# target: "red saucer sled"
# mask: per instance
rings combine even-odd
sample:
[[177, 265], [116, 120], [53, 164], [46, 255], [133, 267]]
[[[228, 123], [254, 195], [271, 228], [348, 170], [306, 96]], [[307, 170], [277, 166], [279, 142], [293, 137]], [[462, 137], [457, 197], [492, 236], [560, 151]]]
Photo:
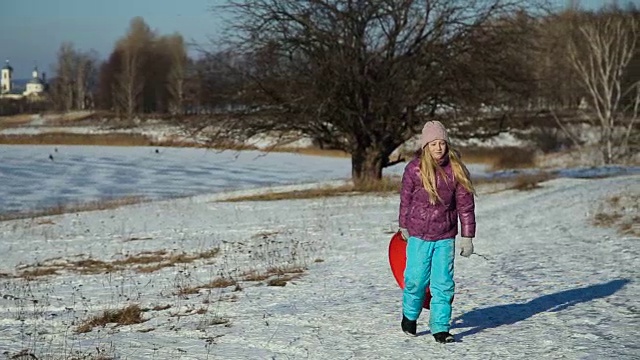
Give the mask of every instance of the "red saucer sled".
[[[406, 252], [407, 242], [403, 238], [401, 232], [398, 232], [393, 235], [389, 244], [389, 261], [392, 273], [397, 283], [401, 289], [404, 289], [404, 273], [406, 265]], [[426, 288], [426, 295], [423, 304], [423, 308], [428, 309], [430, 308], [431, 295], [429, 287]]]

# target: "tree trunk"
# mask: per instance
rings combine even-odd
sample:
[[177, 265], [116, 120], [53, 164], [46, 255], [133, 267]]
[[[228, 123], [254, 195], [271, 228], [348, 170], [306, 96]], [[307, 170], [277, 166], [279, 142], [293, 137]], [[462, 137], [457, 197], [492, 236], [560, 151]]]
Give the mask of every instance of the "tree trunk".
[[382, 171], [386, 160], [383, 151], [372, 146], [366, 147], [357, 147], [352, 154], [352, 179], [356, 184], [361, 183], [365, 183], [369, 181], [378, 180], [382, 178]]
[[605, 164], [609, 165], [613, 163], [614, 159], [613, 158], [613, 131], [614, 131], [613, 127], [606, 129], [606, 141], [605, 139], [606, 147], [606, 151]]
[[79, 70], [78, 68], [78, 75], [76, 81], [76, 98], [75, 100], [76, 104], [75, 106], [77, 110], [84, 110], [85, 88], [84, 68], [81, 65]]

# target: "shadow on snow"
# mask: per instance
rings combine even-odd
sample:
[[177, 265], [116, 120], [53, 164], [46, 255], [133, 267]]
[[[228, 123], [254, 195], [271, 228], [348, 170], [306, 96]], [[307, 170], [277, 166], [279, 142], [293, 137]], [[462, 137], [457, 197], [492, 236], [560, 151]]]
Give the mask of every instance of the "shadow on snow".
[[504, 325], [510, 325], [520, 321], [525, 320], [537, 314], [548, 311], [553, 312], [564, 310], [574, 305], [587, 302], [612, 295], [621, 289], [631, 281], [627, 279], [619, 279], [600, 284], [568, 290], [541, 296], [525, 303], [501, 305], [477, 309], [466, 313], [452, 320], [453, 328], [470, 328], [469, 330], [456, 334], [456, 338], [460, 338], [476, 334], [487, 329], [494, 328]]

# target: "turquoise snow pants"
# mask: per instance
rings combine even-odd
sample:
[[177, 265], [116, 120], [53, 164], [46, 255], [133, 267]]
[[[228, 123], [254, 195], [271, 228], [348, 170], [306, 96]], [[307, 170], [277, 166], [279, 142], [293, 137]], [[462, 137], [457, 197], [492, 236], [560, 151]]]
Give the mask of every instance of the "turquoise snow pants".
[[403, 293], [403, 315], [410, 320], [417, 320], [421, 312], [427, 286], [430, 286], [432, 297], [430, 304], [430, 314], [429, 327], [432, 334], [449, 331], [452, 310], [451, 301], [454, 295], [455, 287], [453, 278], [454, 270], [455, 244], [454, 238], [436, 241], [425, 241], [415, 237], [409, 237], [407, 247], [407, 261], [404, 276], [405, 287]]

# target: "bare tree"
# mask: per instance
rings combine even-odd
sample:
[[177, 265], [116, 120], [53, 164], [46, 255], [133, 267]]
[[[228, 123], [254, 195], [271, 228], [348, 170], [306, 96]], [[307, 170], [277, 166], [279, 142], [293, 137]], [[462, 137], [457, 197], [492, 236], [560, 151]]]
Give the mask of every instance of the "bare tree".
[[515, 13], [525, 1], [497, 0], [231, 0], [227, 6], [236, 16], [236, 46], [252, 64], [241, 75], [251, 80], [241, 90], [247, 110], [219, 128], [230, 129], [224, 136], [244, 137], [271, 131], [305, 134], [331, 147], [345, 150], [352, 155], [352, 177], [356, 181], [381, 178], [383, 168], [392, 164], [389, 155], [400, 145], [413, 136], [426, 119], [448, 117], [444, 109], [455, 108], [462, 96], [460, 90], [474, 85], [465, 78], [475, 70], [465, 60], [473, 47], [473, 33], [500, 17]]
[[556, 16], [550, 16], [541, 20], [535, 33], [535, 51], [530, 55], [534, 62], [534, 76], [537, 80], [537, 92], [533, 100], [536, 108], [558, 112], [569, 112], [578, 108], [585, 93], [578, 83], [578, 79], [566, 54], [566, 50], [579, 18], [579, 12], [573, 8], [570, 6], [569, 10], [564, 11]]
[[113, 89], [113, 99], [115, 100], [116, 108], [123, 112], [128, 120], [132, 120], [134, 115], [141, 110], [142, 102], [142, 95], [144, 88], [145, 76], [144, 67], [149, 48], [151, 45], [155, 36], [141, 17], [137, 17], [131, 20], [129, 31], [126, 36], [117, 43], [115, 51], [119, 54], [119, 68], [116, 74]]
[[56, 76], [51, 85], [51, 93], [54, 104], [57, 108], [63, 111], [68, 111], [74, 109], [85, 109], [96, 81], [97, 75], [97, 54], [93, 51], [82, 51], [75, 49], [73, 43], [65, 42], [60, 47], [57, 56], [57, 63], [54, 69]]
[[[589, 19], [579, 27], [579, 36], [569, 44], [569, 58], [578, 75], [581, 84], [588, 93], [589, 103], [596, 114], [592, 119], [592, 124], [598, 126], [600, 130], [600, 144], [604, 162], [608, 164], [617, 160], [628, 153], [629, 147], [629, 139], [638, 117], [638, 110], [640, 103], [640, 80], [635, 80], [625, 87], [623, 82], [628, 65], [636, 53], [639, 26], [638, 19], [628, 15], [615, 13]], [[617, 131], [621, 126], [625, 127], [625, 131]], [[625, 105], [624, 99], [630, 99]]]
[[130, 121], [137, 113], [152, 113], [181, 112], [184, 106], [187, 91], [187, 69], [189, 61], [185, 42], [180, 34], [161, 36], [151, 30], [141, 17], [137, 17], [131, 20], [128, 31], [117, 43], [109, 57], [100, 67], [99, 75], [100, 81], [97, 90], [97, 97], [101, 107], [121, 113]]
[[141, 66], [141, 54], [135, 49], [127, 47], [121, 51], [122, 60], [120, 72], [116, 76], [115, 82], [113, 90], [114, 93], [113, 97], [116, 101], [116, 105], [119, 110], [123, 112], [128, 120], [132, 120], [135, 113], [139, 111], [140, 107], [141, 97], [144, 85], [142, 76], [143, 72]]
[[201, 113], [219, 113], [228, 110], [239, 109], [243, 108], [243, 98], [246, 94], [243, 91], [243, 74], [249, 72], [250, 65], [242, 58], [242, 56], [231, 51], [220, 51], [218, 52], [205, 52], [204, 55], [195, 61], [191, 69], [190, 80], [190, 84], [191, 98], [196, 100]]
[[98, 84], [96, 91], [96, 102], [98, 108], [111, 111], [116, 111], [115, 87], [116, 73], [120, 66], [120, 61], [119, 54], [113, 51], [106, 60], [99, 65]]
[[75, 108], [79, 110], [84, 110], [93, 103], [92, 98], [92, 94], [93, 88], [96, 82], [97, 74], [97, 54], [92, 51], [90, 52], [80, 52], [76, 54], [75, 85]]
[[170, 100], [169, 111], [174, 114], [182, 113], [186, 95], [186, 85], [188, 58], [184, 41], [181, 35], [177, 34], [165, 38], [164, 43], [170, 59], [166, 82]]
[[55, 70], [56, 76], [52, 89], [54, 102], [56, 103], [56, 107], [63, 111], [68, 111], [72, 109], [74, 105], [74, 98], [76, 65], [77, 54], [73, 44], [69, 42], [64, 42], [60, 47], [57, 54], [57, 62]]

